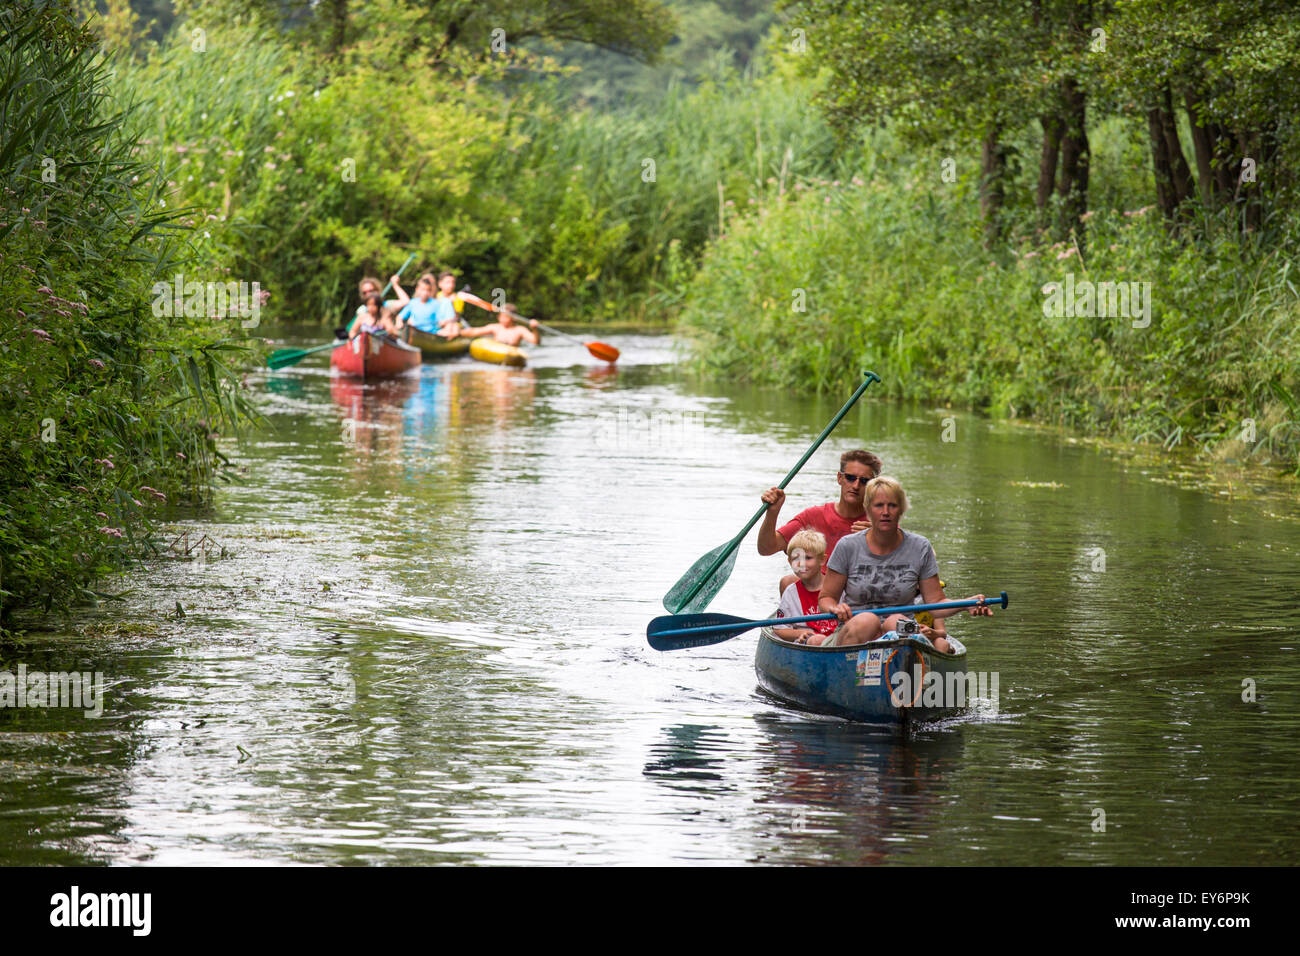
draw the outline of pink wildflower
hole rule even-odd
[[[103,369],[106,367],[104,362],[96,358],[93,358],[89,360],[88,364],[95,368],[99,369]]]
[[[34,329],[30,329],[30,333],[47,342],[52,340],[52,338],[48,332],[42,329]]]

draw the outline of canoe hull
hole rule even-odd
[[[370,379],[392,378],[406,373],[420,365],[421,353],[419,349],[385,335],[373,335],[364,331],[350,341],[333,349],[331,353],[331,366],[338,374],[355,378]]]
[[[469,350],[471,357],[479,361],[515,367],[524,367],[527,361],[526,354],[520,348],[503,344],[489,338],[482,337],[472,339]]]
[[[439,360],[457,357],[470,352],[471,339],[461,337],[449,339],[408,326],[403,329],[403,338],[407,343],[420,349],[425,360]]]
[[[966,697],[966,648],[954,640],[954,653],[942,654],[924,642],[911,638],[878,641],[850,648],[824,648],[793,644],[776,637],[769,627],[760,633],[754,666],[760,685],[771,694],[804,709],[860,721],[901,724],[936,720],[962,713],[970,703]]]

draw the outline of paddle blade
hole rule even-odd
[[[617,362],[621,352],[616,348],[603,342],[591,342],[586,344],[587,349],[594,357],[612,364]]]
[[[647,638],[650,646],[657,650],[663,651],[710,645],[726,641],[753,627],[754,622],[734,616],[716,613],[659,616],[653,619],[647,627]],[[734,624],[736,629],[697,635],[684,634],[659,637],[659,632]]]
[[[699,558],[665,596],[663,602],[665,608],[672,614],[695,613],[705,609],[730,577],[736,558],[736,542],[732,541],[718,547]],[[723,553],[729,551],[727,555],[710,574],[709,570]],[[700,582],[699,588],[695,590],[696,582]]]

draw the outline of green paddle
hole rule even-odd
[[[267,359],[267,364],[270,369],[276,370],[296,364],[306,357],[314,353],[335,348],[345,343],[348,339],[344,338],[306,349],[298,349],[288,348],[275,350]],[[398,277],[415,257],[413,252],[397,272]],[[380,294],[382,298],[392,287],[391,279]]]
[[[752,527],[763,515],[769,506],[765,502],[736,537],[702,556],[673,586],[663,599],[664,606],[671,614],[696,613],[706,608],[729,578],[734,565],[737,548]],[[874,372],[867,371],[863,382],[806,451],[778,487],[784,489],[872,383],[882,381]]]

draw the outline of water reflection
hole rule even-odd
[[[536,348],[525,371],[459,361],[426,366],[413,378],[371,385],[330,378],[324,355],[263,380],[268,429],[229,449],[248,477],[220,489],[211,510],[177,515],[169,534],[205,534],[221,544],[220,559],[153,561],[126,598],[0,652],[0,667],[103,668],[111,683],[103,721],[52,710],[0,710],[0,863],[213,861],[651,863],[737,862],[1226,864],[1300,862],[1300,841],[1284,826],[1299,810],[1300,699],[1299,522],[1281,508],[1169,488],[1092,451],[953,412],[864,401],[789,487],[789,513],[831,497],[839,451],[865,444],[909,487],[911,526],[934,540],[951,593],[1006,588],[1013,606],[991,621],[954,623],[975,668],[1000,672],[1002,720],[960,722],[899,734],[801,714],[755,694],[752,637],[671,655],[648,650],[643,633],[664,592],[701,553],[730,538],[753,513],[758,493],[786,472],[843,399],[695,381],[674,369],[665,339],[628,337],[618,369],[592,364],[574,346]],[[758,557],[749,539],[713,609],[753,617],[771,608],[783,561]],[[938,442],[940,414],[957,416],[959,442]],[[1091,830],[1096,806],[1104,806],[1116,834]],[[1242,699],[1245,678],[1257,685],[1257,700]]]
[[[754,720],[767,739],[759,762],[770,793],[763,800],[789,809],[790,853],[855,865],[875,865],[915,851],[915,842],[937,826],[949,794],[951,774],[959,767],[964,750],[964,734],[960,725],[925,731],[875,727],[836,720],[802,720],[758,714]],[[814,847],[800,847],[800,842],[811,842]]]

